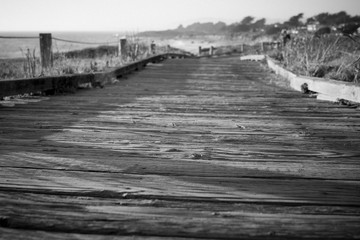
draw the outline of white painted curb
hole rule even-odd
[[[306,82],[308,89],[314,92],[318,93],[317,99],[321,100],[334,101],[341,99],[347,100],[353,102],[360,103],[360,85],[352,83],[320,78],[311,77],[303,76],[299,76],[287,70],[276,64],[276,61],[267,56],[266,58],[268,66],[277,74],[282,76],[289,81],[290,87],[298,91],[302,91],[301,86]]]

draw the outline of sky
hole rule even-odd
[[[267,19],[267,23],[282,22],[299,13],[304,13],[305,19],[322,12],[334,13],[341,11],[345,11],[351,15],[360,15],[360,0],[0,0],[0,31],[131,31],[136,32],[150,30],[160,30],[173,29],[182,24],[186,26],[194,22],[215,22],[222,21],[228,24],[241,21],[246,16],[252,16],[258,19],[263,17]]]

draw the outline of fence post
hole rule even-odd
[[[150,53],[152,54],[156,54],[156,50],[155,47],[156,49],[156,45],[153,40],[152,43],[150,45]]]
[[[41,63],[43,68],[48,68],[53,66],[53,62],[52,45],[52,38],[51,33],[40,33],[39,36],[40,41],[40,45]]]
[[[122,58],[126,57],[126,42],[127,42],[126,38],[121,38],[119,41],[118,52],[118,56],[120,56]]]
[[[199,55],[200,57],[202,53],[202,49],[200,45],[199,47]]]
[[[263,42],[261,42],[261,51],[264,51],[264,47],[265,43]]]
[[[240,47],[240,51],[243,52],[244,52],[244,44],[241,44]]]
[[[212,56],[213,54],[214,48],[215,47],[211,46],[209,51],[209,55]]]
[[[134,55],[136,59],[137,58],[139,54],[139,45],[137,42],[135,45]]]
[[[119,38],[118,41],[118,47],[116,55],[117,54],[116,56],[119,57],[121,56],[121,43]]]

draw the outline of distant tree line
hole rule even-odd
[[[318,22],[323,25],[331,25],[333,26],[343,24],[356,22],[360,22],[360,16],[356,15],[357,16],[352,16],[348,14],[344,11],[340,11],[340,12],[332,14],[326,13],[321,13],[315,16],[306,19],[306,24],[310,24],[314,22]]]
[[[282,23],[266,24],[266,19],[262,18],[257,20],[251,16],[247,16],[243,18],[240,22],[236,22],[228,25],[223,22],[213,23],[209,22],[205,23],[194,23],[186,27],[180,26],[175,30],[181,32],[192,32],[213,34],[226,33],[236,34],[237,33],[251,32],[264,31],[270,35],[279,33],[282,29],[287,28],[297,28],[305,26],[309,24],[316,24],[328,26],[334,26],[336,27],[342,24],[343,25],[354,23],[360,23],[360,15],[352,16],[344,11],[339,11],[341,12],[331,14],[326,12],[318,14],[312,17],[303,20],[304,13],[300,13],[296,15],[291,17],[286,21]]]

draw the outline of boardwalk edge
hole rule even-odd
[[[345,100],[353,102],[360,103],[360,86],[356,84],[348,82],[339,81],[328,79],[304,76],[295,74],[279,65],[279,62],[266,55],[248,55],[240,58],[240,60],[248,60],[257,61],[266,60],[267,66],[277,74],[281,76],[288,81],[290,87],[295,90],[303,92],[304,90],[304,86],[307,86],[308,90],[312,91],[317,93],[317,99],[322,100],[336,102],[340,100]]]
[[[183,58],[194,57],[188,54],[167,53],[156,55],[122,66],[110,69],[108,71],[102,72],[85,73],[68,75],[53,76],[5,80],[0,80],[0,99],[4,97],[38,92],[53,91],[73,91],[83,84],[87,84],[91,83],[94,87],[98,86],[102,87],[106,84],[111,83],[113,78],[119,78],[121,77],[142,69],[149,63],[157,63],[169,58]]]

